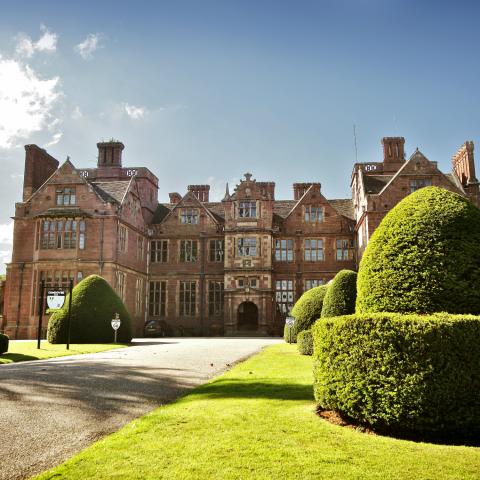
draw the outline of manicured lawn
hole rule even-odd
[[[405,441],[369,435],[330,424],[315,415],[312,394],[311,357],[303,357],[296,353],[296,345],[279,344],[269,348],[208,384],[198,388],[175,403],[160,408],[91,446],[62,465],[37,477],[43,479],[63,478],[74,479],[249,479],[433,479],[477,479],[480,468],[480,449],[469,447],[443,446]]]
[[[10,340],[8,352],[4,354],[0,355],[0,364],[50,358],[63,356],[90,353],[94,353],[123,347],[127,346],[123,344],[71,344],[69,350],[67,350],[65,344],[51,344],[46,341],[41,341],[41,349],[37,350],[37,341],[20,341]]]

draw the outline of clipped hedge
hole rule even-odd
[[[323,285],[309,289],[301,295],[292,309],[291,313],[295,320],[293,328],[293,334],[295,342],[299,332],[309,329],[314,322],[321,316],[322,308],[325,296],[328,289],[327,285]]]
[[[386,313],[375,313],[331,318],[317,322],[313,327],[314,345],[314,387],[315,397],[320,407],[335,410],[361,423],[382,431],[405,433],[414,432],[426,435],[451,434],[474,438],[480,436],[480,316],[440,313],[427,316]]]
[[[285,323],[284,329],[284,333],[283,337],[286,343],[296,343],[296,336],[294,336],[293,331],[293,327],[290,327],[286,324]]]
[[[70,342],[75,343],[108,343],[113,342],[114,332],[111,326],[111,320],[117,312],[120,316],[121,325],[117,332],[117,342],[129,343],[132,338],[131,318],[122,301],[106,280],[97,275],[91,275],[80,282],[75,286],[72,293],[71,332]],[[64,307],[53,314],[49,322],[47,335],[49,343],[66,343],[67,337],[68,304],[69,300],[67,295]]]
[[[330,284],[327,292],[323,301],[323,305],[321,313],[321,317],[332,317],[351,314],[355,312],[356,292],[357,273],[351,270],[344,269],[338,272]]]
[[[2,354],[8,352],[9,342],[9,338],[7,335],[3,334],[0,333],[0,354]]]
[[[297,336],[297,347],[300,354],[305,355],[313,355],[313,337],[312,332],[309,328],[309,330],[305,330],[300,332]]]
[[[411,194],[396,205],[384,218],[372,236],[360,262],[358,278],[357,313],[379,312],[384,311],[426,313],[445,311],[452,313],[480,313],[480,210],[465,198],[459,195],[437,187],[425,187]]]

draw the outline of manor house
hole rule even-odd
[[[370,237],[384,215],[399,201],[411,192],[428,185],[440,186],[465,196],[479,206],[479,184],[476,178],[472,142],[466,142],[452,158],[452,173],[444,173],[418,150],[406,161],[403,137],[387,137],[382,139],[383,161],[355,164],[351,177],[351,199],[326,199],[319,183],[293,183],[292,199],[276,199],[274,182],[257,180],[248,172],[230,193],[228,186],[222,201],[212,202],[209,197],[209,185],[189,185],[184,194],[170,193],[170,203],[158,203],[159,179],[145,167],[122,166],[123,143],[115,141],[98,143],[98,163],[96,168],[82,168],[67,160],[62,164],[36,145],[26,145],[23,200],[15,205],[13,257],[8,267],[1,329],[13,338],[33,338],[36,334],[40,282],[44,280],[47,286],[75,284],[90,274],[98,274],[106,278],[126,304],[134,322],[134,335],[142,337],[145,322],[151,319],[163,319],[175,334],[216,335],[273,335],[281,333],[286,315],[298,297],[309,288],[328,282],[340,269],[355,269]]]

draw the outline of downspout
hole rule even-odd
[[[103,276],[103,268],[104,264],[103,259],[104,237],[104,218],[101,218],[101,222],[100,241],[100,259],[99,257],[100,276]]]
[[[24,275],[23,274],[25,265],[22,261],[20,264],[21,277],[20,281],[19,292],[17,310],[15,333],[15,339],[19,338],[18,337],[18,332],[20,324],[20,311],[22,298],[23,284],[23,279]]]
[[[204,335],[205,331],[204,332],[205,310],[205,239],[202,231],[200,238],[200,246],[201,250],[200,255],[201,264],[200,273],[200,327],[201,335]]]
[[[148,320],[149,308],[149,273],[151,244],[150,239],[150,235],[147,229],[147,250],[146,248],[147,254],[146,276],[145,289],[145,307],[144,320],[144,324],[146,324]]]

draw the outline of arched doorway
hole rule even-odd
[[[244,302],[239,305],[238,312],[238,317],[237,326],[238,330],[247,331],[256,331],[258,328],[258,308],[254,303],[250,302]]]

